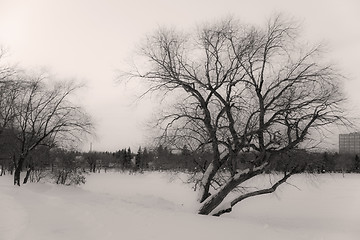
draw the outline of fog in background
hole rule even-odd
[[[329,61],[336,63],[348,79],[344,84],[344,88],[349,98],[348,106],[353,116],[360,111],[358,104],[360,100],[360,2],[356,0],[333,1],[323,0],[312,1],[260,0],[249,1],[243,0],[202,0],[192,1],[188,0],[176,1],[156,0],[152,1],[140,0],[106,0],[64,0],[60,1],[38,0],[0,0],[0,45],[8,50],[7,60],[24,68],[37,69],[47,69],[58,77],[66,79],[73,78],[86,83],[87,87],[78,96],[80,102],[94,118],[97,131],[97,138],[84,143],[83,150],[88,150],[91,142],[94,151],[113,151],[130,146],[135,151],[139,145],[147,145],[149,140],[146,124],[159,109],[156,98],[147,98],[136,102],[138,96],[146,89],[137,82],[123,84],[116,81],[119,71],[126,69],[132,58],[137,47],[146,36],[161,26],[175,27],[184,31],[196,29],[197,25],[230,16],[251,24],[262,24],[275,13],[283,13],[287,16],[292,17],[302,25],[302,37],[312,43],[327,42]],[[333,134],[327,141],[327,147],[337,150],[337,133],[350,131],[354,129],[335,129]]]

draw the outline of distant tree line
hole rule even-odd
[[[212,154],[210,150],[194,151],[190,150],[188,146],[184,145],[181,149],[170,149],[161,145],[154,148],[139,147],[137,151],[133,152],[130,147],[121,149],[114,152],[82,152],[54,147],[53,146],[41,145],[32,151],[27,157],[24,165],[29,172],[26,176],[26,181],[37,182],[44,178],[48,177],[53,179],[55,183],[67,185],[85,183],[85,178],[84,173],[89,172],[97,173],[96,172],[112,170],[119,171],[129,171],[133,173],[147,171],[177,171],[193,173],[201,172],[204,173],[212,159]],[[304,150],[295,150],[284,154],[278,155],[276,160],[274,160],[272,166],[268,168],[268,173],[273,172],[282,172],[293,167],[290,163],[297,164],[302,161],[304,167],[303,171],[311,173],[326,173],[331,172],[356,173],[360,173],[360,160],[359,155],[353,154],[341,154],[330,152],[312,152]],[[13,175],[15,167],[14,163],[18,153],[8,146],[13,144],[14,139],[10,138],[5,142],[5,138],[0,138],[2,149],[0,161],[0,176],[7,173]],[[249,160],[254,158],[255,152],[243,152],[233,161],[227,163],[223,168],[223,172],[235,172],[247,169]]]
[[[172,150],[161,145],[154,148],[139,147],[137,151],[133,152],[130,147],[121,149],[114,152],[101,152],[97,151],[87,152],[69,151],[61,149],[41,147],[38,151],[34,151],[28,159],[25,165],[30,166],[39,171],[43,170],[60,171],[64,172],[72,170],[80,170],[84,172],[89,172],[98,173],[102,171],[107,172],[108,170],[137,172],[148,171],[174,171],[195,173],[205,171],[211,161],[212,153],[209,151],[191,151],[186,145],[181,149]],[[360,159],[358,155],[354,154],[342,154],[331,152],[312,152],[304,150],[294,150],[284,154],[279,154],[268,169],[268,173],[285,171],[297,164],[301,163],[303,167],[303,172],[314,173],[327,173],[331,172],[354,173],[360,172]],[[255,152],[243,152],[233,161],[225,165],[222,170],[224,172],[238,172],[248,168],[249,160],[254,158]],[[7,164],[3,164],[4,171],[11,168],[11,161]]]
[[[211,151],[192,151],[185,144],[182,149],[171,150],[167,147],[161,145],[153,149],[143,148],[140,147],[136,153],[132,152],[130,148],[125,148],[113,153],[105,153],[110,155],[99,162],[99,168],[106,168],[129,169],[137,171],[148,170],[164,170],[190,172],[205,172],[205,171],[212,159],[212,155]],[[279,154],[268,169],[268,173],[275,172],[282,172],[288,170],[296,164],[302,163],[304,172],[313,173],[330,173],[328,172],[356,173],[360,173],[360,157],[356,154],[340,154],[336,152],[315,152],[297,149],[283,154]],[[254,158],[255,152],[243,152],[233,161],[229,162],[223,167],[223,171],[234,172],[243,170],[248,168],[249,160]]]
[[[33,170],[29,176],[31,182],[37,182],[51,172],[56,183],[65,184],[72,178],[70,173],[87,172],[92,172],[94,173],[102,171],[106,172],[109,170],[139,172],[146,171],[176,171],[196,173],[205,171],[211,161],[212,153],[209,151],[192,151],[185,145],[180,149],[172,150],[161,145],[151,149],[144,147],[139,147],[137,151],[133,152],[130,147],[121,149],[114,152],[98,152],[94,151],[88,152],[71,151],[59,148],[53,148],[46,146],[40,146],[29,155],[24,165]],[[312,152],[304,150],[296,150],[283,154],[279,155],[273,162],[272,166],[268,168],[268,173],[275,172],[282,172],[292,167],[291,163],[298,165],[300,161],[304,167],[303,171],[311,173],[326,173],[331,172],[356,173],[360,173],[360,160],[359,155],[353,154],[342,154],[331,152]],[[223,166],[223,172],[236,172],[248,168],[248,160],[254,158],[255,152],[243,152],[233,161]],[[14,168],[14,164],[11,158],[2,158],[0,162],[1,166],[1,175],[8,173],[13,174]]]

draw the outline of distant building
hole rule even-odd
[[[360,132],[353,132],[355,133],[345,134],[340,134],[339,137],[339,153],[346,153],[359,154],[360,152]]]

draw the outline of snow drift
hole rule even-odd
[[[219,218],[197,215],[196,193],[187,185],[182,182],[186,176],[152,172],[139,175],[132,175],[121,173],[92,174],[87,177],[87,183],[79,187],[67,187],[48,183],[30,184],[19,187],[12,186],[11,176],[0,176],[0,240],[31,239],[37,240],[80,239],[94,240],[131,239],[181,240],[186,239],[287,239],[358,239],[360,235],[360,206],[360,175],[352,175],[328,174],[313,176],[299,175],[294,177],[274,194],[252,198],[241,203],[235,207],[232,213]],[[262,178],[269,178],[263,174]]]

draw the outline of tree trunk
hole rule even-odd
[[[209,197],[210,199],[209,201],[205,201],[198,212],[198,214],[204,215],[208,215],[218,206],[219,206],[224,199],[228,194],[227,192],[223,191],[219,191],[219,192]]]
[[[14,176],[14,185],[16,185],[20,186],[20,175],[21,171],[19,167],[15,169]]]
[[[23,164],[25,160],[25,157],[21,156],[20,157],[18,163],[17,162],[14,174],[14,185],[16,185],[20,186],[20,176]]]
[[[236,186],[240,184],[240,181],[236,179],[236,180],[233,178],[228,182],[217,192],[207,198],[203,203],[198,213],[202,215],[209,215],[216,207],[220,205],[225,198]],[[249,176],[250,177],[246,179],[248,179],[251,177]]]
[[[26,184],[30,176],[30,174],[32,169],[30,166],[27,170],[26,175],[24,179],[23,184]]]
[[[235,189],[238,185],[251,178],[263,172],[265,168],[268,164],[267,161],[260,166],[252,169],[252,170],[248,169],[244,170],[230,178],[230,180],[223,185],[217,192],[212,195],[211,195],[202,202],[202,205],[199,210],[198,213],[202,215],[209,215],[214,209],[220,205],[228,194]]]
[[[210,195],[209,191],[211,183],[211,181],[220,167],[220,164],[215,165],[215,163],[213,162],[211,163],[210,163],[205,172],[201,181],[199,192],[199,202],[201,203],[207,199]]]

